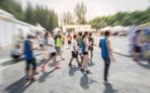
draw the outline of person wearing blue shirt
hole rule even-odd
[[[36,68],[36,64],[35,59],[33,55],[33,51],[31,39],[32,39],[32,36],[30,35],[28,35],[26,40],[25,40],[23,44],[24,48],[24,57],[26,61],[26,70],[27,80],[34,80],[35,79],[34,76]],[[31,66],[32,66],[32,70],[31,70]],[[31,71],[31,75],[30,73],[30,69]]]
[[[100,39],[99,46],[101,49],[101,54],[102,58],[104,61],[104,66],[105,64],[104,69],[104,81],[107,82],[108,80],[108,71],[110,66],[111,60],[111,59],[114,60],[110,46],[109,35],[110,37],[110,33],[111,32],[107,31],[104,33],[104,37]]]

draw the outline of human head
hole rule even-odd
[[[60,29],[57,34],[58,35],[62,34],[61,33]]]
[[[18,49],[22,48],[21,47],[18,43],[15,47]]]
[[[103,30],[100,34],[103,36],[104,34]]]
[[[29,39],[33,39],[33,36],[32,35],[28,35],[27,38],[27,39],[31,40]]]
[[[78,37],[75,35],[72,37],[75,39]]]
[[[90,33],[89,36],[92,36],[92,33]]]
[[[79,32],[79,36],[82,36],[82,32]]]
[[[110,31],[105,31],[104,35],[106,36],[104,37],[109,37],[110,35]]]
[[[84,32],[84,34],[82,38],[83,39],[88,36],[88,32]]]
[[[88,34],[88,32],[85,32],[84,35],[87,36]]]

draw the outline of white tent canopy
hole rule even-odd
[[[12,19],[10,20],[15,19],[13,15],[1,9],[0,10],[0,18],[10,19]]]
[[[115,32],[118,31],[116,32],[120,31],[118,32],[123,31],[128,31],[128,27],[118,26],[112,27],[109,26],[105,27],[101,29],[100,30],[100,31],[104,31],[108,30],[114,32]]]
[[[33,31],[44,32],[45,31],[45,27],[44,29],[38,22],[36,25],[37,26],[32,26],[31,29]]]

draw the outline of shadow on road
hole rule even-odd
[[[118,91],[112,87],[113,86],[109,83],[104,83],[105,86],[104,93],[118,93]]]
[[[79,71],[79,68],[74,66],[72,67],[70,67],[69,70],[69,74],[70,76],[74,76],[75,73],[78,69]]]
[[[81,78],[80,82],[80,86],[84,89],[89,89],[89,79],[87,74],[83,74],[83,76]]]
[[[100,83],[96,80],[92,80],[94,79],[88,77],[88,74],[83,74],[83,75],[80,80],[80,86],[84,89],[89,89],[89,85],[93,83],[98,83],[98,84]]]
[[[40,83],[45,81],[46,79],[47,77],[48,79],[49,74],[50,74],[56,70],[55,68],[50,71],[49,72],[45,72],[40,76],[38,81],[40,82]]]
[[[23,57],[22,57],[18,59],[12,59],[8,61],[2,63],[1,65],[5,66],[18,63],[24,61],[25,61]],[[42,54],[37,54],[34,56],[38,56]]]
[[[21,62],[25,59],[22,58],[20,59],[14,60],[14,59],[7,61],[1,64],[3,66],[5,66],[18,63],[19,62]]]
[[[25,80],[25,76],[23,77],[17,81],[11,84],[11,85],[7,87],[6,86],[5,93],[22,93],[34,82],[27,82],[27,80]]]
[[[94,66],[95,65],[94,62],[92,62],[92,61],[87,64],[90,66]]]
[[[136,62],[137,64],[147,69],[150,69],[150,62]]]

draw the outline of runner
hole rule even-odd
[[[27,36],[27,40],[24,41],[24,54],[26,62],[26,70],[27,80],[35,80],[34,76],[36,69],[36,61],[33,55],[33,46],[31,38],[32,40],[33,38],[33,36],[29,35]],[[32,65],[32,70],[31,68]]]
[[[72,62],[74,58],[75,58],[78,64],[78,68],[79,67],[81,66],[78,59],[78,51],[79,47],[78,49],[77,39],[76,35],[73,36],[72,47],[72,58],[70,59],[69,66],[71,67],[72,66]]]
[[[59,69],[60,67],[59,68],[56,62],[56,56],[55,43],[53,36],[53,32],[49,33],[48,31],[45,36],[47,46],[48,54],[49,52],[48,57],[46,60],[46,63],[41,65],[41,71],[45,71],[45,67],[48,62],[52,59],[53,59],[53,64],[55,67],[55,69]]]
[[[92,33],[90,33],[89,36],[89,49],[88,49],[90,52],[90,62],[92,62],[93,56],[94,43],[94,38],[92,37]]]
[[[104,34],[105,37],[100,39],[99,47],[101,48],[101,55],[104,61],[105,66],[104,69],[104,81],[107,82],[108,80],[108,72],[110,65],[112,59],[114,62],[114,57],[113,57],[111,48],[110,44],[109,35],[110,37],[110,32],[108,31],[107,30]]]
[[[58,33],[55,38],[55,43],[56,47],[54,48],[56,48],[56,52],[59,57],[60,55],[61,60],[64,60],[63,56],[62,58],[62,53],[61,49],[63,46],[63,41],[60,34]]]
[[[142,38],[142,30],[137,30],[136,33],[135,38],[134,42],[135,40],[134,47],[134,53],[133,58],[135,61],[139,61],[140,57],[142,53],[142,45],[143,47]]]
[[[68,45],[70,50],[72,38],[70,34],[70,32],[67,37]]]
[[[81,69],[81,72],[84,72],[85,71],[88,75],[90,72],[88,68],[88,63],[89,59],[88,52],[88,48],[89,44],[88,39],[88,34],[89,33],[85,32],[82,39],[82,49],[83,57],[83,61]]]
[[[81,31],[78,35],[78,40],[77,38],[79,48],[79,52],[81,60],[81,66],[83,62],[83,58],[82,47],[82,35]]]

